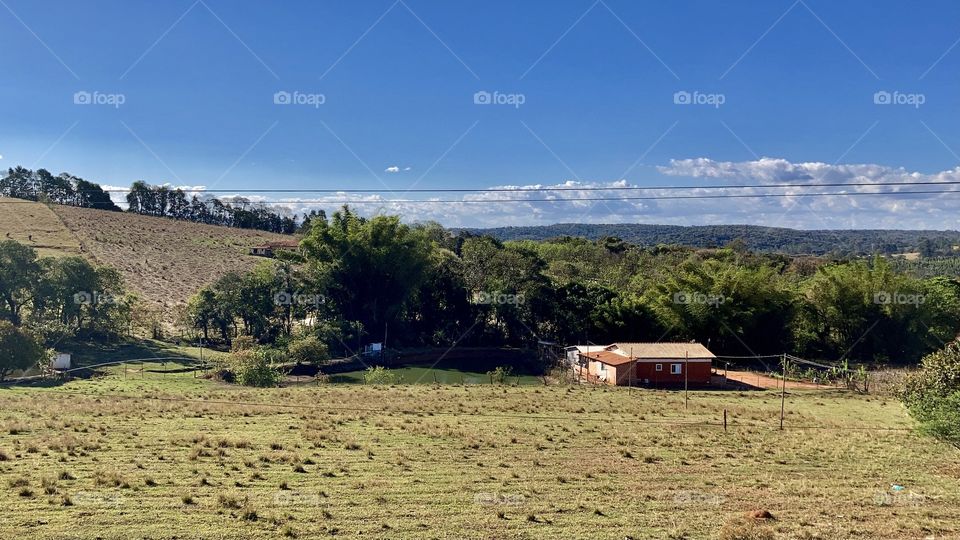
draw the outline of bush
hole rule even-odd
[[[488,371],[487,373],[491,380],[491,384],[504,384],[509,376],[512,374],[512,368],[509,366],[499,366],[492,371]]]
[[[232,353],[229,363],[229,368],[238,384],[257,387],[265,387],[278,386],[283,376],[270,365],[266,352],[261,349],[247,349]]]
[[[288,353],[291,359],[298,363],[318,365],[329,359],[329,353],[326,345],[313,335],[307,335],[291,342],[288,346]]]
[[[396,381],[396,374],[381,366],[368,367],[364,374],[364,380],[365,384],[378,384],[383,385],[394,384]]]
[[[921,370],[907,377],[900,397],[911,413],[921,424],[921,431],[943,439],[960,447],[960,339],[948,345],[944,349],[930,354],[922,359]]]
[[[240,335],[233,339],[231,346],[231,352],[238,352],[252,349],[256,347],[256,341],[254,337],[247,335]]]

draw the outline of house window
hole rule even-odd
[[[604,373],[608,370],[606,370],[606,365],[602,363],[599,363],[599,366],[598,371],[602,373]]]
[[[677,375],[682,373],[682,364],[671,364],[671,374]]]
[[[655,366],[655,371],[660,372],[664,371],[663,370],[663,364],[657,363]]]

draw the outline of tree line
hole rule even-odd
[[[213,197],[188,196],[182,189],[151,185],[141,181],[133,182],[126,197],[128,212],[207,224],[266,231],[282,234],[292,234],[300,228],[301,221],[278,210],[240,198],[225,202]],[[110,194],[96,184],[66,173],[55,176],[43,168],[33,171],[19,166],[7,170],[7,175],[0,179],[0,197],[6,197],[112,211],[123,211],[111,199]],[[309,214],[305,214],[303,221],[308,221]]]
[[[921,278],[894,271],[885,258],[844,260],[753,253],[737,242],[720,249],[697,249],[673,246],[642,248],[617,238],[503,242],[464,231],[452,232],[437,224],[405,224],[396,216],[361,217],[345,206],[330,218],[315,215],[298,252],[280,261],[268,261],[249,274],[228,276],[197,293],[190,305],[190,324],[212,339],[228,342],[237,336],[251,336],[262,344],[285,346],[308,336],[320,340],[334,353],[351,354],[360,343],[381,342],[391,347],[471,345],[532,347],[540,340],[559,344],[698,340],[718,354],[747,355],[790,353],[819,359],[890,363],[912,362],[956,337],[960,326],[960,282],[946,277]]]
[[[95,267],[82,257],[40,258],[34,249],[11,240],[0,241],[0,380],[13,370],[31,368],[46,357],[45,350],[69,338],[80,337],[104,340],[116,337],[127,330],[133,319],[135,298],[125,293],[121,277],[116,270],[106,267]]]

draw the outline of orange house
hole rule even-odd
[[[583,378],[589,381],[612,385],[651,386],[671,386],[687,384],[697,386],[710,385],[712,370],[712,363],[716,356],[700,343],[692,343],[617,343],[598,351],[580,352],[580,361],[575,368]]]

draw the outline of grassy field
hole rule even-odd
[[[147,366],[140,379],[115,368],[105,377],[46,387],[0,388],[0,538],[309,538],[339,536],[375,538],[823,538],[957,538],[960,534],[960,463],[956,450],[912,433],[910,420],[896,401],[835,391],[789,391],[786,431],[778,431],[779,394],[771,392],[692,392],[687,410],[681,392],[557,386],[409,385],[390,387],[331,385],[257,390],[224,385],[156,364]],[[768,510],[774,519],[752,520],[745,515]],[[729,412],[730,430],[722,430],[722,410]]]
[[[81,254],[79,241],[51,209],[45,205],[17,199],[0,198],[0,240],[11,239],[36,249],[40,256],[53,257]]]
[[[389,369],[394,375],[398,384],[462,384],[466,385],[491,384],[490,376],[485,372],[462,370],[450,367],[409,366]],[[365,371],[353,371],[330,375],[330,382],[335,383],[360,384],[364,382]],[[522,385],[542,385],[541,377],[530,375],[514,375],[507,377],[509,384]]]
[[[232,270],[244,272],[265,259],[248,255],[249,247],[273,240],[290,240],[289,236],[116,212],[57,205],[46,205],[18,200],[14,203],[0,204],[0,239],[11,238],[36,248],[44,256],[82,255],[95,262],[113,267],[121,272],[128,288],[141,296],[153,307],[172,320],[175,307],[182,305],[200,288]]]

